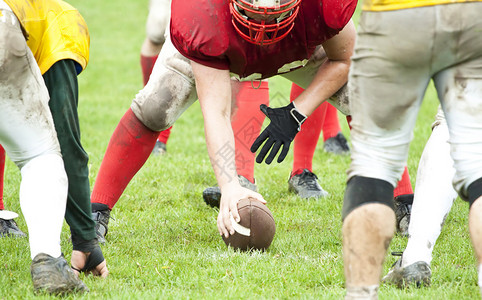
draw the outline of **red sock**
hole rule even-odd
[[[408,171],[408,168],[405,166],[404,172],[403,172],[401,180],[398,183],[394,190],[394,198],[401,195],[409,194],[413,194],[413,191]]]
[[[0,210],[4,210],[3,196],[4,190],[4,180],[5,160],[5,152],[4,148],[0,145]]]
[[[149,79],[151,73],[153,69],[155,63],[158,57],[157,55],[155,56],[145,56],[141,54],[140,61],[142,72],[143,78],[143,82],[144,86],[146,85]]]
[[[163,131],[161,131],[158,137],[158,141],[164,143],[166,145],[171,132],[172,126],[167,129]]]
[[[129,109],[120,121],[111,138],[102,162],[96,179],[91,197],[91,202],[105,204],[112,209],[120,197],[130,181],[143,165],[148,158],[154,146],[159,133],[151,130],[146,127],[141,123],[130,109]]]
[[[307,169],[312,173],[312,163],[313,157],[318,141],[326,114],[327,102],[325,102],[316,109],[307,119],[303,124],[300,131],[296,136],[294,140],[294,156],[293,167],[291,175],[292,176],[302,173],[303,169]],[[292,101],[298,97],[304,89],[294,84],[292,84],[290,96],[290,101]]]
[[[250,147],[256,138],[260,133],[265,116],[259,109],[261,104],[269,105],[269,90],[267,81],[262,81],[258,89],[253,88],[251,82],[244,82],[236,83],[236,87],[240,89],[236,92],[236,107],[231,119],[231,123],[235,139],[235,150],[236,154],[235,158],[237,173],[254,183],[254,171],[255,153],[250,152]]]
[[[327,102],[324,102],[328,104],[327,105],[325,119],[322,127],[323,135],[323,140],[325,141],[330,138],[335,137],[341,130],[339,122],[338,117],[337,109],[332,105]]]

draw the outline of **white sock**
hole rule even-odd
[[[402,267],[409,265],[418,261],[424,261],[430,265],[432,258],[432,251],[438,237],[439,237],[445,218],[449,212],[457,195],[452,185],[452,181],[455,171],[453,167],[453,161],[450,156],[450,147],[448,141],[449,135],[447,125],[443,122],[435,127],[425,147],[421,157],[418,169],[409,229],[409,238],[407,246],[403,254]]]
[[[20,203],[28,228],[31,256],[32,260],[38,253],[45,253],[53,257],[57,257],[61,256],[60,237],[65,213],[68,183],[62,159],[59,155],[53,154],[48,154],[36,157],[28,162],[21,170],[22,179],[20,187]]]

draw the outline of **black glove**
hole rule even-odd
[[[260,110],[272,121],[263,132],[259,135],[250,148],[251,152],[256,152],[262,143],[266,141],[256,159],[256,163],[261,163],[270,149],[272,148],[271,152],[265,160],[266,164],[270,164],[278,152],[281,146],[284,146],[277,160],[278,163],[282,162],[288,153],[290,145],[296,135],[300,130],[301,124],[305,121],[307,117],[297,110],[293,102],[286,106],[279,108],[271,108],[263,104],[260,106]]]

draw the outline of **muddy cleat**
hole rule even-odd
[[[163,155],[167,153],[167,147],[165,143],[158,141],[156,141],[156,143],[151,153],[152,155],[157,156]]]
[[[327,139],[324,143],[324,151],[327,152],[339,155],[346,155],[350,154],[350,148],[346,139],[340,131],[337,135],[331,138]]]
[[[420,261],[414,263],[402,268],[401,265],[402,258],[401,258],[395,262],[392,267],[387,274],[387,275],[382,278],[382,282],[396,285],[399,288],[405,288],[413,285],[417,287],[425,286],[429,286],[431,282],[431,270],[430,266],[426,262]]]
[[[304,169],[302,173],[293,176],[288,180],[289,186],[289,190],[297,194],[302,198],[319,198],[327,196],[328,194],[319,184],[317,180],[318,179],[316,175],[308,170],[309,169]]]
[[[108,231],[108,225],[110,217],[110,212],[111,210],[105,204],[105,209],[96,210],[94,209],[94,205],[93,203],[93,208],[92,217],[96,224],[95,227],[98,242],[103,245],[104,245],[106,241],[105,237]]]
[[[408,236],[408,229],[410,220],[414,194],[406,194],[404,195],[400,195],[394,198],[397,232],[404,236]]]
[[[50,294],[58,295],[62,295],[75,292],[88,292],[89,290],[85,284],[78,278],[69,266],[62,254],[59,258],[53,258],[52,256],[42,253],[36,255],[31,264],[31,275],[35,292],[40,292],[44,291]]]
[[[209,206],[219,208],[220,204],[221,194],[220,188],[218,186],[214,186],[212,187],[206,188],[203,192],[203,198],[204,200]],[[257,188],[256,184],[251,182],[247,179],[244,177],[240,175],[238,175],[238,179],[241,186],[243,187],[251,190],[257,192]]]
[[[16,223],[13,219],[4,219],[0,218],[0,237],[26,237],[26,234],[19,229]]]

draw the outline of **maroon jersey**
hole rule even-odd
[[[235,31],[229,9],[229,0],[198,0],[194,1],[178,0],[172,0],[170,33],[173,44],[182,55],[201,64],[218,69],[227,69],[241,77],[247,77],[253,74],[260,74],[260,78],[266,78],[282,73],[288,72],[293,67],[302,65],[294,63],[309,59],[317,46],[339,33],[349,21],[356,7],[357,0],[301,0],[300,9],[293,30],[282,40],[274,44],[266,46],[255,45],[246,41]]]

